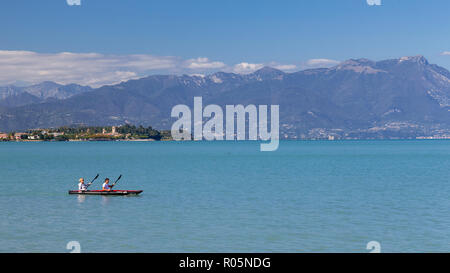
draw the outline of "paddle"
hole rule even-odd
[[[119,180],[121,179],[122,175],[120,175],[116,180],[110,187],[112,189]]]
[[[99,174],[97,174],[93,180],[91,182],[86,185],[86,190],[99,176]]]

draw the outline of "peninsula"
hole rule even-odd
[[[46,129],[34,129],[23,132],[0,133],[0,141],[152,141],[171,140],[170,131],[159,131],[150,127],[138,126],[126,124],[128,125],[102,127],[98,126],[82,127],[65,127]]]

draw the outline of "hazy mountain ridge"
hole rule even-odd
[[[0,130],[6,131],[33,128],[80,124],[91,125],[117,125],[129,122],[136,124],[151,125],[159,129],[169,129],[174,120],[170,116],[172,106],[179,104],[193,105],[193,96],[202,96],[204,105],[211,104],[225,105],[230,104],[280,104],[280,129],[283,136],[291,138],[318,138],[332,135],[342,138],[370,138],[399,137],[403,138],[433,135],[450,135],[450,72],[444,68],[431,64],[422,56],[415,56],[374,62],[367,59],[352,59],[341,63],[334,67],[313,69],[290,73],[286,73],[269,67],[265,67],[251,74],[237,74],[220,72],[204,76],[194,76],[156,75],[115,85],[80,92],[64,93],[48,91],[43,94],[33,89],[26,93],[48,101],[36,103],[29,98],[30,104],[0,110]],[[47,99],[59,99],[51,101]]]
[[[23,87],[19,87],[11,85],[9,86],[0,87],[0,106],[7,107],[15,107],[44,102],[54,99],[61,100],[66,99],[78,94],[92,90],[92,88],[75,84],[63,85],[47,81],[39,84]]]

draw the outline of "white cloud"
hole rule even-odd
[[[307,61],[302,65],[302,68],[308,69],[309,68],[325,68],[334,66],[340,63],[339,61],[328,59],[311,59]]]
[[[77,83],[96,87],[107,84],[112,84],[136,78],[142,77],[155,72],[175,73],[214,69],[225,67],[225,64],[221,62],[210,61],[206,58],[201,58],[186,60],[177,57],[169,56],[157,56],[141,54],[129,55],[107,55],[95,53],[73,53],[67,52],[47,54],[39,53],[28,51],[4,51],[0,50],[0,85],[12,84],[18,81],[22,81],[32,83],[36,83],[49,80],[64,84],[73,83]]]
[[[274,65],[273,68],[284,71],[292,71],[297,69],[297,66],[296,65],[288,64],[281,64],[279,65]]]
[[[262,63],[255,63],[241,62],[241,63],[234,65],[230,71],[235,73],[244,74],[252,73],[253,72],[264,67],[264,66],[268,66],[273,68],[287,72],[291,72],[297,69],[297,65],[291,64],[280,64],[276,62]]]
[[[187,68],[194,69],[215,69],[224,68],[226,65],[222,62],[215,61],[211,62],[208,58],[202,57],[200,57],[196,59],[190,59],[186,61],[186,64]]]
[[[157,56],[145,54],[119,55],[113,55],[94,53],[73,53],[69,52],[53,53],[40,53],[29,51],[16,51],[0,50],[0,86],[21,82],[33,84],[45,81],[53,81],[63,84],[75,83],[95,87],[117,83],[158,73],[165,74],[204,74],[221,71],[245,74],[251,73],[265,66],[269,66],[287,72],[301,69],[334,66],[340,62],[327,59],[312,59],[299,65],[289,64],[282,64],[274,62],[264,63],[255,63],[243,62],[233,65],[228,65],[220,61],[213,61],[205,57],[186,59],[173,56]]]
[[[440,54],[443,56],[450,56],[450,51],[445,51]]]
[[[255,71],[264,67],[264,64],[256,64],[244,62],[237,64],[233,67],[232,71],[235,73],[245,74],[254,72]]]

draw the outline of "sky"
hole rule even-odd
[[[50,80],[62,83],[78,83],[95,87],[153,74],[208,74],[217,71],[248,73],[267,65],[289,72],[318,67],[328,67],[351,58],[365,58],[380,60],[405,56],[424,55],[429,61],[450,69],[450,1],[446,0],[276,0],[178,0],[153,1],[149,0],[9,0],[0,2],[0,85],[34,83]]]

